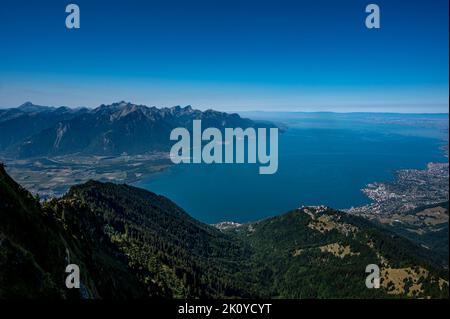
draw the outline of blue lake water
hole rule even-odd
[[[177,165],[136,184],[138,186],[168,197],[182,207],[192,216],[206,223],[213,223],[221,221],[234,221],[241,222],[257,220],[286,212],[302,205],[326,205],[336,208],[347,208],[370,202],[359,190],[369,182],[393,180],[395,170],[407,168],[418,168],[423,169],[429,161],[442,162],[448,161],[439,148],[443,143],[441,129],[382,122],[369,123],[360,119],[340,120],[321,118],[316,119],[288,119],[283,122],[290,127],[287,131],[279,136],[279,171],[273,175],[258,175],[259,164],[187,164]]]

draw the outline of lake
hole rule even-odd
[[[365,204],[369,202],[360,189],[370,182],[393,180],[395,170],[410,168],[423,169],[428,162],[443,162],[448,161],[439,147],[448,142],[444,140],[448,133],[448,118],[443,116],[425,116],[377,114],[299,114],[294,115],[251,114],[247,117],[266,120],[271,119],[288,127],[287,131],[279,135],[279,171],[273,175],[258,175],[259,164],[186,164],[176,165],[161,173],[155,174],[135,185],[168,197],[182,207],[192,216],[206,223],[214,223],[222,221],[246,222],[280,214],[303,205],[327,205],[337,209]]]

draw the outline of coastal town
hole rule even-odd
[[[371,183],[362,189],[363,193],[372,200],[371,204],[349,208],[346,212],[371,219],[375,219],[383,223],[401,222],[407,220],[411,222],[412,217],[417,223],[422,217],[411,213],[417,208],[440,203],[448,202],[449,198],[449,162],[446,163],[429,163],[426,168],[422,170],[414,169],[408,169],[397,171],[394,182],[377,182]],[[448,214],[441,216],[443,222],[448,221]]]

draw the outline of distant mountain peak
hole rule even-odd
[[[191,113],[199,110],[194,109],[192,105],[187,105],[183,107],[178,105],[171,107],[163,107],[149,106],[141,104],[137,104],[127,101],[122,100],[122,101],[115,102],[110,104],[102,104],[98,107],[93,110],[115,110],[130,109],[132,108],[136,110],[141,109],[157,111],[170,111],[173,113],[183,112],[184,113]]]
[[[27,101],[18,107],[19,110],[26,112],[32,112],[43,111],[53,109],[52,107],[46,106],[36,105],[29,101]]]
[[[141,108],[146,108],[148,107],[144,105],[140,105],[129,102],[123,101],[119,101],[121,102],[115,102],[111,104],[103,104],[93,110],[110,110],[115,111],[127,109],[136,108],[134,109]]]
[[[35,105],[31,102],[29,101],[26,102],[19,106],[19,108],[23,107],[27,107]]]
[[[134,106],[136,104],[129,102],[127,102],[123,100],[122,101],[114,103],[112,104],[115,105],[116,105],[120,107]]]

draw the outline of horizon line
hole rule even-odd
[[[392,111],[349,111],[327,110],[313,111],[291,110],[273,110],[271,109],[267,110],[257,109],[253,110],[249,109],[233,110],[228,110],[225,108],[221,108],[222,110],[213,107],[205,108],[199,109],[201,108],[196,107],[191,104],[187,104],[183,106],[179,105],[167,106],[163,106],[149,105],[137,103],[129,102],[123,100],[121,101],[113,102],[109,104],[103,103],[96,106],[75,106],[61,105],[57,106],[53,105],[48,105],[34,104],[33,102],[27,101],[17,106],[11,107],[0,106],[0,110],[12,109],[16,109],[27,104],[31,104],[37,106],[47,107],[52,108],[59,108],[64,107],[72,109],[78,109],[85,108],[93,110],[104,105],[109,105],[121,103],[124,103],[149,107],[155,107],[160,109],[164,108],[181,107],[191,107],[196,110],[202,111],[211,110],[229,113],[301,113],[320,113],[324,114],[328,113],[341,114],[401,114],[408,115],[406,114],[415,115],[425,114],[430,115],[448,115],[450,110],[446,112],[424,112]]]

